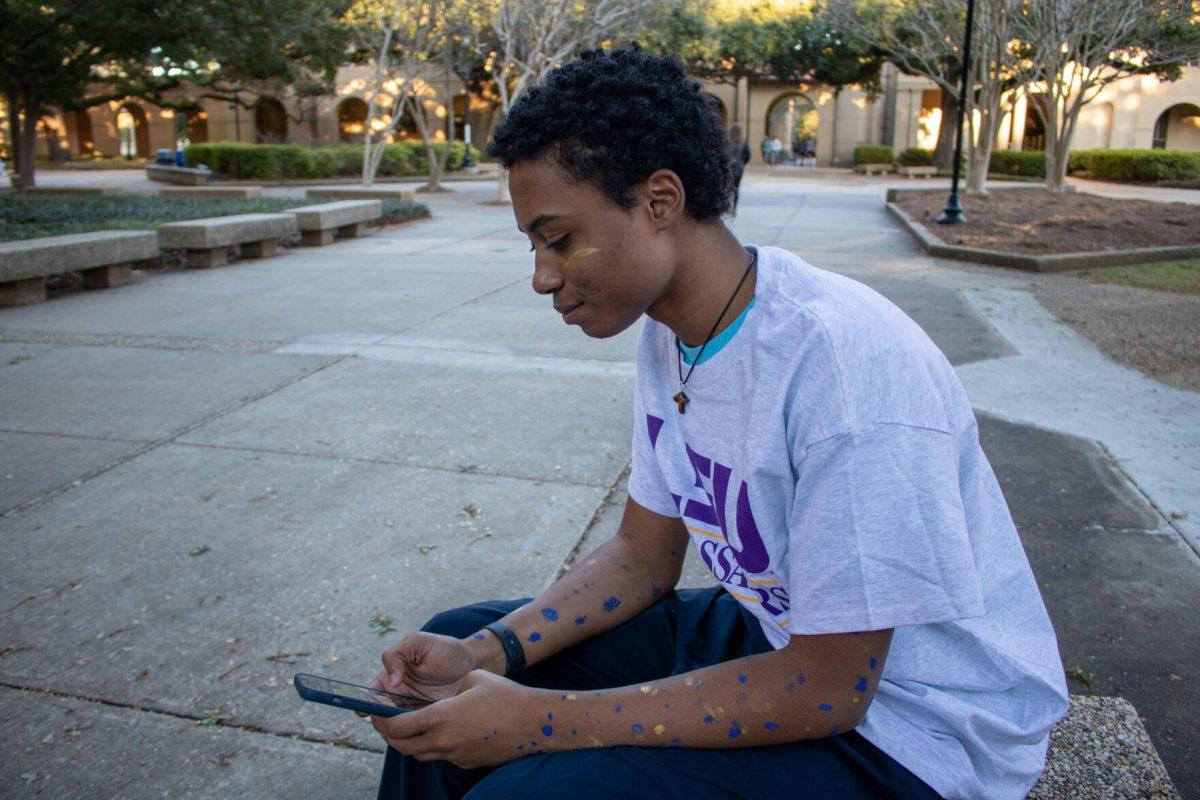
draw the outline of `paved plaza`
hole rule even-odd
[[[0,310],[0,738],[0,795],[22,797],[373,797],[383,745],[369,725],[354,715],[300,701],[288,681],[298,671],[363,682],[375,676],[382,648],[442,609],[485,599],[533,596],[617,528],[629,455],[636,327],[608,341],[589,340],[530,289],[531,256],[508,207],[487,206],[496,184],[480,181],[427,197],[433,218],[339,243],[206,270],[144,273],[120,289],[65,294],[38,305]],[[865,282],[897,303],[925,329],[954,365],[977,411],[983,444],[1004,490],[1056,627],[1065,667],[1088,677],[1090,689],[1072,680],[1072,693],[1121,694],[1135,704],[1183,797],[1200,792],[1200,685],[1193,673],[1200,633],[1200,395],[1166,386],[1110,361],[1034,301],[1021,272],[930,259],[884,214],[883,181],[809,178],[757,171],[747,175],[734,231],[747,243],[790,248],[815,265]],[[135,192],[142,173],[39,174],[40,182],[122,183]],[[682,586],[712,585],[692,551]]]

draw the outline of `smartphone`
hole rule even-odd
[[[294,675],[293,684],[302,699],[348,709],[366,714],[390,717],[429,705],[431,701],[358,685],[347,683],[309,674],[299,673]]]

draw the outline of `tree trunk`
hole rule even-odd
[[[500,165],[498,176],[498,194],[499,202],[506,203],[511,203],[511,197],[509,189],[508,170]]]
[[[950,171],[953,166],[956,124],[957,120],[957,99],[943,88],[940,93],[940,118],[938,136],[932,158],[934,166],[940,171]]]
[[[1058,141],[1058,136],[1048,131],[1046,138],[1046,176],[1045,185],[1049,190],[1061,193],[1065,191],[1066,183],[1065,181],[1068,161],[1068,151],[1062,142]]]
[[[427,183],[422,189],[422,191],[429,192],[437,192],[441,190],[441,185],[442,165],[436,154],[434,147],[428,136],[426,136],[424,144],[426,153],[428,174],[427,179]]]
[[[19,143],[15,165],[19,173],[19,180],[13,183],[18,188],[30,188],[35,186],[35,160],[37,133],[37,125],[41,111],[40,103],[27,101],[23,108],[16,108],[9,112],[18,117],[23,110],[25,118],[20,122]]]
[[[1045,132],[1045,150],[1046,168],[1045,185],[1047,189],[1057,192],[1065,192],[1065,179],[1067,160],[1067,147],[1061,136],[1059,114],[1057,98],[1049,97],[1040,105],[1039,112],[1043,112],[1042,119]]]

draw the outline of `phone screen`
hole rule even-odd
[[[333,680],[319,676],[305,675],[296,677],[312,689],[365,702],[395,706],[399,708],[414,709],[428,705],[429,701],[372,688]]]

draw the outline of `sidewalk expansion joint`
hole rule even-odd
[[[305,742],[371,753],[384,753],[382,749],[364,746],[335,738],[302,733],[274,730],[257,724],[236,722],[231,720],[213,719],[205,715],[155,706],[132,703],[84,694],[15,683],[9,680],[0,680],[0,687],[37,695],[55,697],[114,708],[127,710],[180,720],[199,722],[206,721],[207,727],[232,729],[269,736],[280,739]]]
[[[591,517],[582,530],[578,539],[566,556],[552,581],[551,585],[561,579],[571,567],[578,556],[583,545],[592,531],[599,522],[605,512],[612,503],[612,498],[621,482],[627,478],[631,468],[631,458],[620,471],[610,486]]]
[[[106,334],[6,330],[0,332],[0,342],[13,343],[34,343],[69,346],[94,346],[136,349],[152,349],[172,351],[193,351],[224,352],[248,354],[268,354],[289,343],[278,341],[152,336],[132,334]]]
[[[1191,554],[1193,562],[1200,566],[1200,548],[1191,542],[1180,527],[1143,488],[1115,457],[1104,443],[1097,439],[1092,439],[1101,450],[1110,464],[1147,503],[1163,521],[1170,535],[1178,541],[1185,551]]]
[[[414,469],[517,480],[540,484],[550,484],[588,488],[602,488],[604,484],[575,480],[559,477],[543,477],[511,474],[486,470],[474,466],[466,467],[452,467],[387,459],[283,450],[261,447],[253,447],[215,443],[193,442],[173,442],[176,446],[204,448],[242,452],[247,452],[281,456],[402,467]]]

